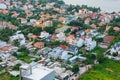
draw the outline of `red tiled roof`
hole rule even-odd
[[[107,41],[108,42],[112,42],[114,40],[115,36],[105,36],[104,39],[105,43]]]
[[[67,49],[67,46],[63,45],[60,45],[60,46],[63,50]]]

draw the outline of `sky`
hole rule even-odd
[[[119,12],[120,10],[120,0],[64,0],[66,4],[73,4],[84,5],[82,4],[94,7],[99,7],[103,10],[109,12],[114,12],[112,11]]]

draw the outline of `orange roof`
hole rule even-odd
[[[93,13],[92,16],[92,17],[96,17],[97,15],[97,13]]]
[[[5,46],[0,49],[3,51],[9,51],[9,46]]]
[[[0,53],[1,52],[4,50],[0,49]]]
[[[94,24],[89,25],[93,28],[96,28],[96,25]]]
[[[38,42],[34,43],[34,46],[37,48],[43,48],[44,47],[44,43],[42,42]]]
[[[90,21],[91,19],[90,18],[86,18],[85,21]]]
[[[90,32],[90,29],[86,29],[85,31],[86,33]]]
[[[59,17],[58,21],[59,20],[61,22],[67,19],[64,17]]]
[[[37,42],[34,44],[38,45],[42,45],[44,43],[42,42]]]
[[[52,35],[51,39],[54,40],[58,39],[57,38],[56,35]]]
[[[120,30],[120,28],[116,26],[116,27],[113,28],[113,30],[118,31]]]
[[[19,27],[17,26],[14,25],[10,26],[10,29],[17,29]]]
[[[73,39],[75,38],[74,34],[72,34],[67,37]]]
[[[3,10],[2,13],[4,14],[8,14],[10,12],[7,10]]]
[[[100,22],[99,25],[100,26],[104,25],[106,23],[104,22]]]
[[[67,46],[63,45],[60,45],[60,46],[63,50],[67,49]]]
[[[18,15],[16,12],[11,16],[15,17],[19,16]]]
[[[29,38],[36,39],[38,37],[35,35],[30,35]]]

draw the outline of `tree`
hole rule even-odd
[[[45,27],[44,30],[49,33],[52,34],[54,33],[56,28],[54,27]]]
[[[18,63],[19,64],[17,64],[12,68],[15,70],[19,70],[19,67],[22,65]]]
[[[78,64],[74,64],[72,68],[72,72],[76,73],[79,72],[79,65]]]
[[[95,54],[87,54],[84,56],[88,59],[86,59],[86,64],[94,64],[94,61],[96,58]]]
[[[16,56],[19,58],[27,56],[27,54],[28,53],[22,52]]]
[[[18,40],[14,40],[13,44],[16,46],[19,46],[20,44]]]
[[[42,28],[38,27],[33,27],[32,31],[31,32],[36,35],[40,35],[40,33],[42,30]]]
[[[99,63],[103,63],[106,59],[104,55],[102,54],[97,54],[97,60]]]
[[[99,42],[103,42],[103,38],[95,38],[95,41]]]
[[[18,51],[18,52],[22,52],[29,53],[29,50],[24,46],[23,46],[19,48]]]

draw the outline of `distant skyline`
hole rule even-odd
[[[77,5],[75,4],[82,5],[86,5],[94,7],[99,7],[103,10],[109,12],[114,12],[112,11],[117,12],[119,12],[120,10],[120,0],[62,0],[65,1],[66,4],[72,4]]]

